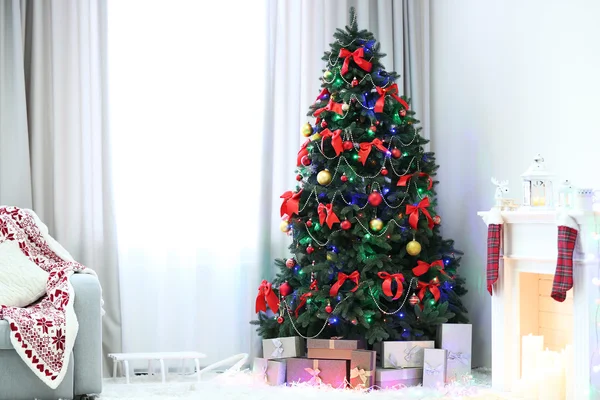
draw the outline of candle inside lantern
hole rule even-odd
[[[545,206],[545,198],[543,197],[532,197],[532,206],[538,206],[542,207]]]

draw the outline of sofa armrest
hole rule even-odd
[[[76,273],[69,278],[75,293],[74,309],[79,323],[79,328],[73,350],[74,366],[74,395],[91,394],[99,394],[102,390],[102,328],[101,305],[101,288],[98,278],[92,274]]]

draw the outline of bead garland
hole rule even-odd
[[[412,287],[413,281],[418,281],[417,278],[412,277],[410,281],[406,293],[406,295],[402,303],[398,309],[392,312],[388,312],[383,310],[375,298],[372,289],[372,287],[369,287],[369,292],[375,304],[379,310],[381,312],[386,315],[394,315],[404,307],[405,303],[409,296],[411,287]]]

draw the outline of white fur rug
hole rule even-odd
[[[168,376],[166,384],[161,384],[159,376],[150,376],[134,377],[129,385],[125,383],[124,378],[106,379],[100,400],[139,400],[190,399],[207,400],[212,399],[225,400],[234,399],[257,400],[279,400],[287,398],[298,399],[356,400],[392,400],[467,399],[493,400],[510,398],[505,395],[493,392],[490,388],[491,375],[489,370],[473,370],[473,379],[468,382],[456,383],[448,386],[442,390],[436,390],[416,387],[399,390],[389,390],[373,391],[369,393],[347,390],[337,390],[326,388],[318,388],[305,385],[272,387],[259,382],[252,374],[245,372],[237,373],[230,376],[216,375],[208,376],[208,380],[198,383],[193,376]]]

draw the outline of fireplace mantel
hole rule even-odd
[[[556,266],[558,222],[559,212],[550,210],[542,211],[490,211],[477,213],[486,223],[490,223],[492,218],[496,220],[501,217],[503,224],[500,258],[499,278],[493,288],[492,305],[492,384],[496,390],[511,391],[511,387],[520,376],[521,311],[520,288],[520,273],[549,274],[554,275]],[[573,315],[574,399],[589,399],[590,377],[591,372],[590,357],[595,347],[595,301],[597,289],[592,283],[600,265],[600,242],[597,235],[600,219],[600,212],[567,212],[580,227],[574,257]]]

